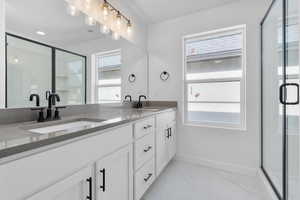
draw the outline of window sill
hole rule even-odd
[[[245,127],[243,127],[227,126],[223,124],[217,124],[203,123],[189,122],[185,122],[184,121],[183,126],[190,127],[208,128],[219,129],[234,130],[244,132],[248,131],[247,130],[247,128]]]

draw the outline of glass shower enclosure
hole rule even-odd
[[[262,113],[261,118],[261,168],[277,196],[281,200],[300,200],[300,149],[299,116],[300,112],[299,103],[299,44],[300,33],[299,18],[299,0],[274,0],[262,21],[261,26],[261,62],[262,66],[261,71],[261,109]]]

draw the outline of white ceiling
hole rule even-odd
[[[128,4],[133,6],[130,7],[134,7],[142,12],[148,22],[154,23],[182,16],[205,9],[209,9],[239,0],[125,0]]]
[[[27,37],[43,42],[62,47],[73,44],[98,39],[105,36],[100,33],[99,26],[88,26],[84,24],[84,19],[82,15],[75,17],[69,16],[66,11],[66,2],[63,0],[6,0],[6,31],[19,35]],[[110,0],[113,1],[118,1],[125,4],[147,22],[152,23],[158,22],[192,13],[200,10],[207,9],[229,3],[238,0],[157,0]],[[48,35],[42,36],[36,34],[38,30],[44,31]],[[88,32],[88,30],[92,30],[94,32]]]
[[[89,26],[85,25],[83,16],[72,17],[67,14],[66,9],[66,4],[64,0],[6,0],[6,31],[22,36],[27,37],[50,44],[64,47],[64,46],[91,40],[98,39],[105,36],[100,31],[99,26]],[[46,36],[40,36],[35,33],[39,30],[45,32]],[[94,32],[88,32],[88,30],[92,30]]]

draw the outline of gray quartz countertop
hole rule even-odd
[[[107,129],[113,128],[131,122],[169,110],[173,110],[177,107],[168,106],[140,109],[135,109],[121,106],[119,107],[105,107],[93,113],[76,115],[65,117],[60,120],[40,123],[34,122],[19,123],[3,125],[0,126],[0,163],[7,162],[18,158],[14,155],[25,153],[29,151],[37,151],[47,146],[52,146],[59,143],[68,142],[76,138],[87,137],[93,133],[99,132],[99,134]],[[73,129],[42,134],[32,132],[29,130],[37,128],[56,125],[81,120],[83,121],[88,120],[99,120],[99,124],[81,127]]]

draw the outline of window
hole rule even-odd
[[[116,50],[114,51],[106,52],[102,52],[95,55],[94,54],[95,62],[96,81],[95,94],[96,102],[99,103],[117,103],[121,101],[121,54],[120,50]]]
[[[200,125],[218,127],[245,129],[245,26],[240,26],[191,36],[184,37],[184,116],[185,124]]]

